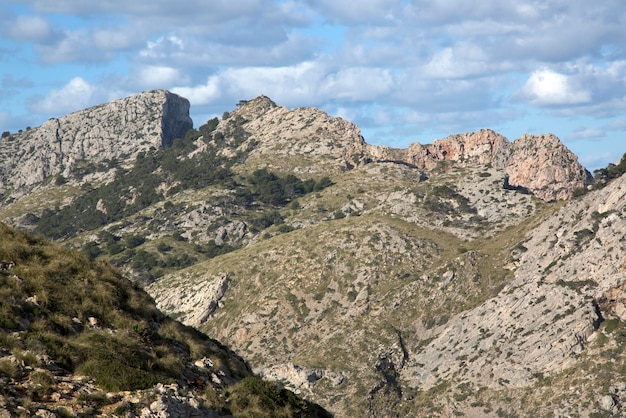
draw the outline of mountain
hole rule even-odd
[[[152,296],[162,311],[228,345],[248,361],[254,372],[320,404],[338,416],[603,416],[622,413],[626,386],[624,375],[624,297],[624,180],[619,164],[602,171],[606,176],[598,183],[554,134],[524,135],[512,142],[488,128],[398,149],[367,144],[356,125],[313,108],[287,109],[264,96],[240,101],[235,109],[165,143],[158,132],[143,138],[128,133],[122,146],[138,152],[99,159],[67,153],[80,169],[61,171],[29,186],[26,193],[7,187],[0,202],[0,220],[86,252],[93,259],[111,262]],[[100,119],[80,119],[86,130],[95,131],[131,103],[144,103],[153,91],[107,105]],[[11,136],[13,140],[0,142],[0,152],[21,148],[35,138],[45,138],[40,127]],[[113,136],[102,137],[101,147],[115,150],[119,145]],[[151,111],[164,115],[161,101]],[[135,142],[150,139],[143,149]],[[174,119],[188,120],[184,111]]]
[[[51,177],[79,175],[88,167],[105,166],[113,161],[132,161],[139,152],[171,145],[174,139],[182,137],[193,125],[190,117],[188,100],[164,90],[156,90],[73,113],[61,118],[52,118],[36,129],[29,129],[3,141],[0,151],[3,163],[0,167],[0,195],[5,199],[18,198],[31,191],[32,187]]]

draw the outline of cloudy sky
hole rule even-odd
[[[286,107],[314,106],[359,124],[368,143],[404,147],[413,141],[424,143],[453,134],[491,128],[513,140],[525,133],[556,133],[588,169],[594,169],[616,161],[626,152],[626,2],[620,0],[369,0],[33,0],[3,0],[0,11],[0,130],[13,132],[80,109],[154,88],[165,88],[189,98],[195,126],[234,108],[238,101],[264,94]]]

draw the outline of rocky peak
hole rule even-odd
[[[174,140],[178,138],[183,138],[189,129],[193,128],[193,122],[189,114],[190,104],[188,100],[171,92],[163,90],[158,90],[153,92],[158,94],[165,93],[165,100],[163,103],[162,115],[161,119],[162,123],[162,147],[170,146]]]
[[[193,125],[189,112],[189,100],[164,90],[154,90],[79,111],[60,118],[51,118],[40,127],[22,132],[13,141],[0,141],[0,193],[17,194],[26,192],[29,187],[44,180],[51,175],[62,174],[68,178],[79,162],[95,165],[117,159],[133,160],[138,153],[154,148],[168,147],[175,138],[182,138]]]
[[[269,165],[279,169],[313,173],[322,170],[348,169],[369,162],[393,162],[411,165],[419,170],[432,171],[442,163],[449,162],[459,167],[492,167],[505,173],[508,177],[508,185],[527,190],[544,201],[569,199],[574,189],[586,186],[592,180],[589,172],[577,162],[577,158],[555,135],[525,135],[511,143],[507,138],[492,130],[484,129],[474,132],[451,135],[428,144],[412,143],[405,149],[397,149],[384,146],[377,146],[366,144],[357,125],[338,117],[333,117],[316,108],[299,108],[290,110],[276,104],[265,95],[248,101],[241,101],[228,118],[240,117],[243,129],[249,134],[247,141],[240,146],[239,151],[249,151],[249,164],[263,166]],[[279,155],[283,157],[273,165],[272,158]],[[227,130],[228,119],[222,129]]]
[[[591,175],[578,161],[577,157],[553,134],[530,135],[526,134],[514,141],[511,148],[510,156],[506,162],[505,171],[509,177],[509,184],[513,186],[520,186],[528,189],[536,196],[545,201],[570,199],[574,189],[586,186],[591,180]]]
[[[241,103],[217,129],[227,136],[238,131],[229,127],[235,117],[242,117],[241,126],[246,132],[248,138],[240,145],[238,150],[248,152],[247,164],[251,166],[270,166],[280,170],[290,170],[309,173],[331,171],[355,165],[347,161],[353,159],[357,160],[362,155],[364,143],[360,130],[356,125],[341,118],[331,116],[319,109],[307,107],[289,109],[277,105],[267,97],[262,96]]]
[[[259,117],[265,113],[270,110],[278,107],[276,103],[272,101],[269,97],[262,95],[250,100],[242,100],[237,104],[238,108],[232,112],[231,116],[240,116],[247,120],[251,120],[255,119]]]

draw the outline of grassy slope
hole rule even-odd
[[[70,251],[18,232],[0,224],[0,259],[16,264],[0,271],[0,396],[9,412],[27,414],[42,407],[58,412],[67,400],[56,403],[50,396],[61,381],[73,375],[87,375],[101,390],[112,391],[147,389],[158,382],[167,383],[176,382],[183,386],[200,378],[210,383],[210,375],[200,373],[192,364],[196,359],[209,358],[214,372],[219,372],[228,388],[223,391],[220,384],[209,391],[215,395],[205,398],[205,406],[244,416],[252,412],[261,416],[324,415],[323,411],[272,385],[253,377],[247,365],[223,345],[194,330],[166,317],[158,311],[149,295],[132,284],[113,269],[103,263],[92,261],[75,251]],[[100,404],[89,411],[94,414],[99,413]]]

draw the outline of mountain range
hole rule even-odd
[[[357,125],[314,108],[286,109],[264,96],[240,101],[234,109],[193,129],[187,99],[159,89],[77,112],[3,138],[0,142],[0,220],[14,228],[83,252],[93,262],[106,262],[152,297],[160,312],[219,341],[242,358],[250,372],[286,388],[338,416],[622,416],[626,393],[625,321],[626,244],[624,160],[591,175],[553,134],[525,135],[512,141],[489,129],[409,145],[405,150],[367,144]]]

